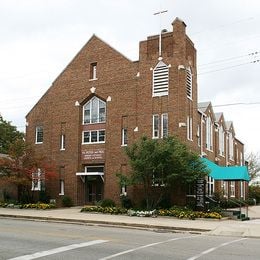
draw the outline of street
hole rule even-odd
[[[212,236],[187,233],[162,233],[143,230],[94,226],[29,221],[9,219],[0,219],[0,259],[4,260],[8,259],[25,260],[41,258],[42,259],[128,259],[184,259],[188,260],[203,259],[241,259],[254,260],[259,259],[260,254],[259,239],[235,237]]]

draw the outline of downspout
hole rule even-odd
[[[200,132],[201,138],[200,143],[201,141],[200,147],[201,145],[201,151],[200,152],[202,157],[203,151],[203,114],[201,114],[201,132],[200,130],[201,134]]]

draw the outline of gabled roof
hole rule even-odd
[[[67,65],[56,78],[51,85],[38,101],[36,103],[27,114],[26,117],[26,119],[33,110],[46,95],[47,97],[47,95],[50,90],[54,85],[62,76],[69,66],[81,55],[84,55],[82,54],[93,40],[101,43],[104,47],[106,47],[110,49],[116,54],[121,56],[127,63],[132,64],[133,64],[133,61],[132,61],[124,55],[118,51],[117,50],[94,34],[92,36],[87,42],[78,52]]]
[[[199,110],[204,113],[205,113],[207,109],[211,104],[210,100],[209,102],[199,102],[198,105],[198,110]]]
[[[225,121],[223,112],[219,112],[215,113],[215,119],[216,123],[220,124],[218,125],[223,125],[223,128],[226,129],[226,122]],[[222,117],[223,120],[221,120]]]
[[[219,113],[215,113],[215,116],[216,122],[219,122],[220,119],[223,114],[222,112],[217,112]]]
[[[226,126],[228,131],[229,130],[233,123],[232,121],[226,121]]]
[[[201,113],[203,113],[208,116],[209,114],[211,118],[211,121],[212,119],[214,123],[215,121],[215,113],[214,113],[212,105],[210,101],[206,102],[202,102],[198,103],[198,111]]]
[[[234,134],[235,136],[235,129],[234,131],[233,121],[226,121],[226,129],[227,131],[231,131],[231,129]]]

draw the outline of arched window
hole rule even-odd
[[[169,79],[169,69],[167,65],[164,62],[160,61],[159,62],[156,66],[153,71],[153,91],[152,95],[155,96],[161,96],[168,95]]]
[[[96,97],[94,97],[86,103],[83,107],[83,124],[100,123],[102,123],[106,121],[106,103],[98,98]]]

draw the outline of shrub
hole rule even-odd
[[[115,207],[115,202],[113,200],[109,199],[105,199],[100,201],[96,204],[99,206],[104,207]]]
[[[254,198],[249,198],[245,200],[245,202],[246,204],[251,206],[254,205],[255,205],[256,201]]]
[[[51,196],[47,195],[46,191],[40,191],[39,194],[39,201],[43,203],[47,203],[50,201],[50,197]]]
[[[73,202],[71,198],[68,196],[64,196],[62,199],[62,206],[65,207],[72,207],[73,206]]]
[[[165,196],[165,198],[164,196],[160,202],[159,202],[157,207],[158,209],[161,208],[165,209],[169,209],[172,205],[171,201],[169,197]]]
[[[133,207],[133,205],[131,199],[127,196],[121,196],[121,206],[126,209],[129,209]]]
[[[252,185],[253,186],[249,186],[249,198],[255,199],[257,204],[260,203],[260,186],[256,186]]]

